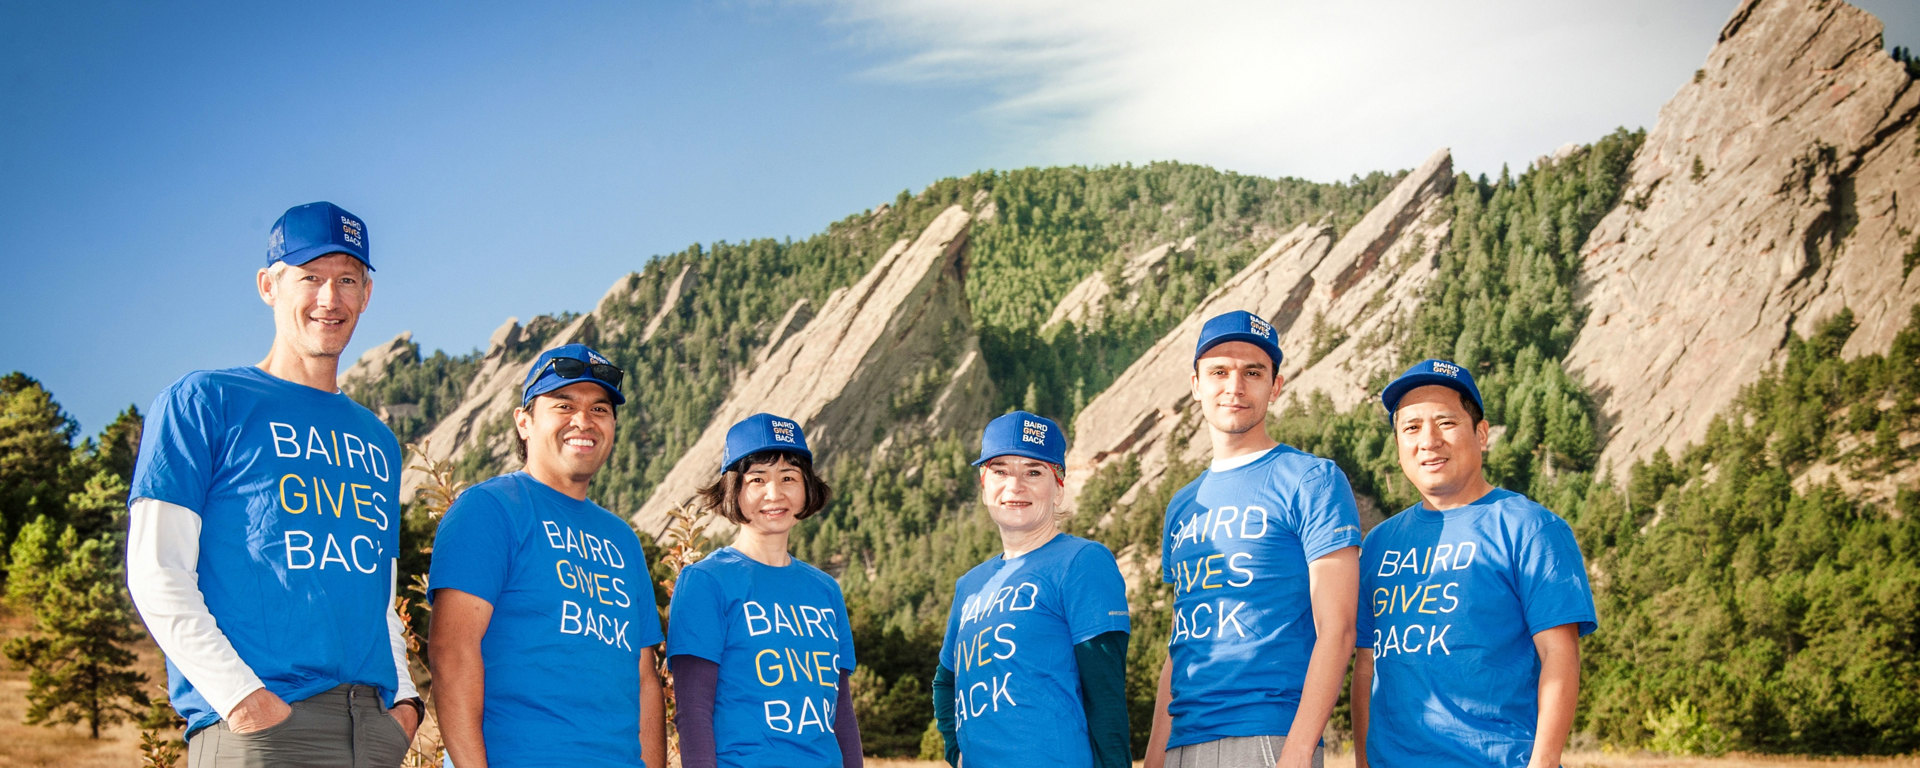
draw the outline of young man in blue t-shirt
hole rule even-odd
[[[1598,625],[1579,546],[1565,521],[1522,495],[1492,486],[1484,477],[1481,459],[1490,439],[1481,398],[1470,372],[1445,360],[1425,360],[1388,385],[1381,395],[1395,433],[1400,466],[1423,500],[1373,528],[1363,545],[1352,709],[1358,766],[1436,765],[1553,768],[1558,765],[1574,719],[1579,673],[1578,640]]]
[[[637,536],[627,522],[586,498],[590,482],[612,453],[623,372],[586,345],[570,344],[541,353],[525,377],[521,405],[513,414],[524,470],[491,479],[463,492],[437,528],[428,592],[434,606],[429,646],[441,732],[451,760],[458,768],[534,765],[665,767],[664,703],[652,647],[664,641],[648,568]]]
[[[272,228],[266,265],[256,273],[258,296],[272,308],[275,332],[270,352],[258,365],[190,373],[160,394],[147,415],[129,497],[128,588],[166,660],[170,701],[187,722],[189,761],[194,765],[399,766],[423,713],[408,674],[403,629],[393,607],[400,514],[398,479],[402,458],[395,436],[374,415],[337,390],[338,360],[370,298],[372,278],[366,226],[360,219],[328,202],[290,208]]]
[[[1234,311],[1208,319],[1201,330],[1190,384],[1212,439],[1212,464],[1200,477],[1176,493],[1168,505],[1163,533],[1162,577],[1174,587],[1174,621],[1168,661],[1163,668],[1146,763],[1149,768],[1305,768],[1323,763],[1320,735],[1335,704],[1352,653],[1360,530],[1353,495],[1344,473],[1330,461],[1279,444],[1265,432],[1267,410],[1278,398],[1284,381],[1277,371],[1282,358],[1271,324],[1248,312]]]

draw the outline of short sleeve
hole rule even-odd
[[[144,421],[129,499],[149,498],[174,504],[198,513],[205,512],[207,496],[215,471],[216,446],[223,442],[223,436],[213,434],[222,427],[206,388],[194,385],[195,377],[189,377],[173,383],[155,399]]]
[[[435,536],[428,580],[430,602],[435,591],[444,588],[456,589],[496,604],[510,574],[514,551],[514,543],[507,511],[494,494],[481,489],[474,489],[459,496],[441,522]]]
[[[1371,648],[1374,618],[1373,598],[1371,592],[1374,587],[1375,579],[1369,569],[1369,550],[1378,543],[1371,534],[1363,544],[1359,559],[1360,574],[1358,588],[1356,592],[1357,603],[1355,617],[1355,648]],[[1381,530],[1376,526],[1375,535]]]
[[[827,582],[834,591],[835,601],[838,607],[838,614],[836,618],[836,628],[838,633],[840,649],[840,660],[838,667],[849,672],[857,668],[857,662],[853,635],[843,594],[836,583],[828,577]]]
[[[1080,549],[1071,560],[1063,580],[1065,612],[1072,643],[1078,644],[1110,631],[1130,632],[1130,621],[1125,584],[1111,551],[1102,544],[1092,542]]]
[[[1347,547],[1357,546],[1362,542],[1356,503],[1346,474],[1330,461],[1321,461],[1301,477],[1295,496],[1298,527],[1296,531],[1308,562]]]
[[[634,594],[645,596],[641,601],[643,608],[634,619],[640,646],[649,647],[658,645],[666,641],[660,617],[659,607],[653,598],[655,591],[653,587],[650,565],[644,560],[644,551],[636,537],[634,551],[643,553],[637,571],[640,582]]]
[[[1174,561],[1172,557],[1170,544],[1171,540],[1170,535],[1163,533],[1161,540],[1162,549],[1161,560],[1162,581],[1166,584],[1176,584],[1173,567]]]
[[[1577,624],[1578,635],[1583,636],[1597,630],[1597,616],[1581,553],[1570,527],[1563,519],[1542,510],[1550,519],[1533,531],[1521,544],[1519,556],[1515,558],[1517,591],[1530,635],[1564,624]]]
[[[956,582],[943,641],[939,655],[939,664],[950,671],[954,670],[956,665],[955,650],[960,619],[963,606],[963,598],[960,592],[960,582]]]
[[[667,650],[669,656],[690,655],[720,664],[726,645],[726,600],[718,582],[706,569],[686,568],[679,575],[669,607]]]
[[[1173,494],[1163,514],[1163,529],[1161,539],[1161,566],[1163,583],[1177,584],[1174,571],[1173,542],[1176,534],[1175,521],[1178,517],[1177,511],[1183,508],[1189,501],[1194,484],[1190,484]]]

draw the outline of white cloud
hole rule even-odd
[[[887,63],[871,74],[898,81],[947,83],[990,89],[996,103],[977,118],[1031,152],[1033,163],[1098,163],[1174,159],[1247,172],[1331,180],[1369,171],[1412,167],[1438,147],[1451,146],[1460,170],[1495,173],[1503,162],[1518,168],[1568,142],[1590,142],[1618,125],[1651,127],[1659,107],[1701,65],[1734,3],[1661,0],[1575,2],[1379,0],[1375,2],[1081,2],[1018,0],[833,0],[831,16],[852,42],[881,52]]]

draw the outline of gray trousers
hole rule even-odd
[[[224,720],[197,732],[189,739],[188,768],[262,768],[288,766],[299,768],[398,768],[405,757],[410,743],[399,723],[388,713],[376,688],[364,685],[344,685],[290,704],[292,713],[286,720],[262,730],[243,734],[232,732]]]
[[[1164,764],[1165,768],[1274,768],[1285,741],[1285,736],[1228,737],[1212,741],[1178,747],[1168,750]],[[1311,759],[1313,768],[1324,768],[1324,748],[1316,746]]]

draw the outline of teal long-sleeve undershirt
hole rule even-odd
[[[1129,634],[1113,630],[1073,646],[1081,684],[1081,698],[1087,721],[1093,764],[1098,768],[1127,768],[1130,764],[1130,735],[1125,688],[1125,667]],[[954,694],[954,672],[942,664],[937,668],[932,685],[937,728],[943,736],[945,762],[957,768],[960,756]]]

